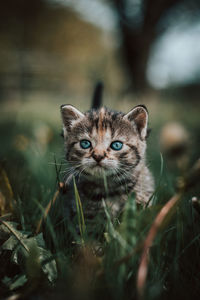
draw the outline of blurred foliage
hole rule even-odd
[[[186,0],[162,0],[164,1],[157,0],[153,1],[147,0],[110,0],[109,3],[112,3],[116,13],[121,33],[123,56],[125,64],[130,76],[130,83],[135,91],[143,92],[149,87],[146,74],[149,58],[155,42],[170,26],[176,26],[180,20],[184,21],[187,26],[198,19],[200,8],[199,0],[194,0],[190,1]]]
[[[74,5],[70,4],[70,0],[66,6],[62,2],[38,0],[28,2],[24,0],[12,1],[1,2],[0,19],[0,99],[4,100],[16,97],[25,100],[27,92],[38,91],[57,96],[58,93],[62,95],[80,95],[89,90],[91,86],[97,79],[102,78],[107,82],[107,86],[110,91],[119,94],[132,90],[144,94],[149,86],[146,74],[149,58],[154,48],[155,43],[170,27],[177,26],[181,21],[187,27],[198,21],[200,5],[198,0],[174,0],[154,1],[120,0],[98,1],[111,8],[113,16],[118,22],[119,26],[113,29],[114,33],[104,30],[90,23],[73,9]],[[197,73],[194,78],[197,84],[199,80]],[[196,92],[199,96],[199,87]]]
[[[147,84],[145,72],[152,45],[178,15],[185,15],[191,23],[199,12],[199,1],[134,1],[122,0],[103,1],[115,9],[122,35],[115,37],[84,21],[70,9],[59,5],[52,5],[47,1],[38,0],[30,1],[21,0],[15,1],[9,0],[1,3],[0,18],[0,98],[1,102],[0,117],[0,262],[0,299],[62,299],[74,299],[136,299],[136,284],[137,272],[141,257],[143,243],[157,214],[176,191],[177,178],[184,176],[199,157],[200,132],[199,127],[199,85],[178,89],[174,88],[158,93],[149,90],[145,97],[127,93],[127,87],[131,86],[138,90],[145,89]],[[65,197],[59,184],[62,180],[64,155],[63,141],[60,136],[59,105],[68,102],[85,111],[90,105],[90,91],[92,83],[102,76],[107,87],[104,104],[122,111],[129,111],[135,104],[143,103],[148,106],[150,113],[150,125],[153,129],[148,141],[147,160],[156,180],[156,188],[152,200],[153,206],[141,211],[136,207],[133,194],[128,200],[125,212],[121,219],[112,221],[105,203],[106,229],[99,239],[88,237],[85,230],[84,213],[77,189],[76,194],[78,212],[74,222],[70,223],[59,217]],[[197,185],[183,195],[180,203],[171,217],[167,219],[149,251],[150,258],[148,275],[145,291],[145,299],[150,300],[176,298],[186,299],[190,298],[197,299],[200,294],[199,259],[200,243],[199,186]],[[123,57],[126,62],[129,76],[125,76],[120,48],[124,49]],[[81,240],[76,228],[82,229]],[[98,221],[93,231],[98,234]]]
[[[5,100],[11,96],[14,97],[19,96],[21,99],[26,100],[26,92],[36,91],[52,93],[55,97],[57,93],[68,95],[73,92],[75,94],[78,86],[79,93],[83,92],[86,87],[90,88],[91,82],[102,76],[109,81],[111,86],[117,87],[122,78],[115,55],[113,57],[112,37],[104,33],[98,28],[83,20],[73,11],[69,8],[61,5],[52,5],[45,0],[28,1],[21,0],[15,1],[10,0],[1,4],[0,17],[0,41],[1,45],[0,50],[0,99]],[[111,81],[111,76],[116,79]]]
[[[82,236],[82,242],[75,228],[84,227],[84,209],[82,213],[77,191],[77,205],[79,209],[80,223],[76,217],[72,223],[60,218],[63,201],[66,201],[64,193],[57,192],[58,182],[62,181],[63,162],[64,156],[63,141],[59,134],[59,128],[58,123],[59,113],[56,111],[57,119],[51,119],[56,105],[51,103],[43,116],[43,121],[39,121],[38,116],[41,106],[37,105],[36,111],[31,115],[28,110],[23,114],[15,115],[14,110],[1,117],[0,134],[3,147],[0,148],[1,166],[0,188],[1,210],[3,214],[0,218],[0,260],[1,264],[0,281],[0,293],[3,300],[15,295],[16,299],[38,297],[42,299],[64,299],[67,294],[69,298],[88,299],[134,299],[137,293],[136,286],[137,273],[143,246],[143,242],[157,214],[163,206],[175,192],[177,177],[187,174],[194,161],[198,158],[198,135],[199,129],[197,108],[172,102],[159,101],[156,105],[153,101],[150,106],[150,119],[153,130],[148,141],[148,161],[156,179],[156,189],[152,200],[153,206],[144,210],[137,210],[133,194],[127,203],[125,212],[121,220],[112,221],[105,205],[105,213],[107,217],[107,224],[102,238],[96,239],[89,237],[84,232]],[[150,250],[149,270],[145,291],[145,299],[168,299],[175,296],[187,300],[190,294],[195,299],[199,293],[199,267],[198,260],[200,247],[199,206],[199,187],[197,186],[184,194],[172,217],[167,219],[157,236]],[[183,148],[183,154],[187,156],[186,166],[178,163],[182,154],[169,150],[182,144],[189,145]],[[163,155],[160,155],[158,141],[162,135]],[[179,125],[176,132],[173,127],[174,116]],[[170,124],[161,131],[161,127],[167,119]],[[93,237],[98,235],[98,225],[93,230]],[[43,215],[45,221],[45,225],[38,227]],[[32,112],[35,101],[29,103]],[[177,136],[177,132],[184,133]]]

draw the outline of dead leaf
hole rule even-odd
[[[5,170],[0,167],[0,215],[5,215],[3,214],[9,213],[13,211],[13,192],[7,175],[5,171]]]

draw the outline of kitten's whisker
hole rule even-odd
[[[122,183],[119,175],[118,169],[116,167],[112,170],[114,171],[114,175],[115,175],[113,179],[114,179],[114,181],[118,183]],[[116,180],[115,176],[117,176],[117,179],[119,180]]]
[[[121,184],[122,183],[121,180],[120,176],[118,174],[117,170],[115,170],[115,176],[117,176],[117,178],[114,178],[114,181]]]
[[[125,169],[123,165],[122,166],[122,167],[119,166],[118,168],[120,171],[128,176],[130,176],[130,172]]]
[[[73,176],[75,177],[78,173],[78,171],[73,170],[73,172],[69,173],[66,179],[64,181],[66,185],[70,180],[71,180]]]
[[[72,177],[78,175],[80,171],[79,169],[82,167],[82,164],[80,163],[76,164],[72,164],[72,166],[70,166],[63,171],[64,175],[65,173],[64,177],[64,181],[66,182],[69,182]]]
[[[78,182],[80,180],[81,172],[82,174],[84,170],[87,169],[87,166],[84,167],[83,166],[79,173],[78,178]]]
[[[116,170],[117,175],[119,175],[118,178],[120,178],[120,181],[123,185],[124,183],[125,182],[121,182],[123,181],[121,180],[126,181],[129,176],[130,178],[130,175],[126,170],[119,168],[114,169]]]

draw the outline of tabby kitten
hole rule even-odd
[[[145,159],[148,116],[148,112],[145,106],[141,105],[136,106],[128,113],[116,112],[104,107],[97,109],[92,109],[86,113],[82,113],[72,105],[61,105],[61,112],[63,123],[67,165],[65,178],[68,194],[67,201],[71,203],[72,210],[75,210],[73,188],[73,177],[75,177],[76,184],[79,192],[81,201],[84,207],[84,215],[86,219],[93,219],[98,213],[103,211],[102,203],[102,199],[104,199],[113,216],[119,215],[122,211],[128,196],[131,192],[135,192],[137,203],[143,206],[147,204],[154,190],[154,183],[153,178],[146,164]]]

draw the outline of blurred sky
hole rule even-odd
[[[82,18],[87,21],[90,22],[95,25],[100,27],[104,30],[107,30],[112,31],[116,30],[117,22],[117,21],[111,7],[101,1],[95,0],[48,0],[48,2],[50,2],[54,4],[60,4],[65,5],[72,8],[81,15]]]
[[[168,30],[157,42],[154,46],[152,50],[152,54],[150,57],[149,66],[147,71],[147,75],[149,80],[152,85],[158,88],[163,88],[169,85],[173,85],[181,84],[185,82],[189,83],[194,82],[195,78],[200,78],[200,22],[189,26],[184,23],[181,24],[177,27],[173,27]]]
[[[164,88],[173,84],[191,83],[195,78],[200,78],[200,20],[189,24],[187,19],[181,18],[178,20],[174,20],[163,35],[158,39],[152,49],[152,53],[150,57],[149,64],[147,71],[147,77],[152,86],[156,88]],[[116,32],[117,22],[114,12],[105,2],[97,0],[48,0],[54,4],[62,4],[71,7],[80,14],[82,18],[100,27],[104,30]]]

